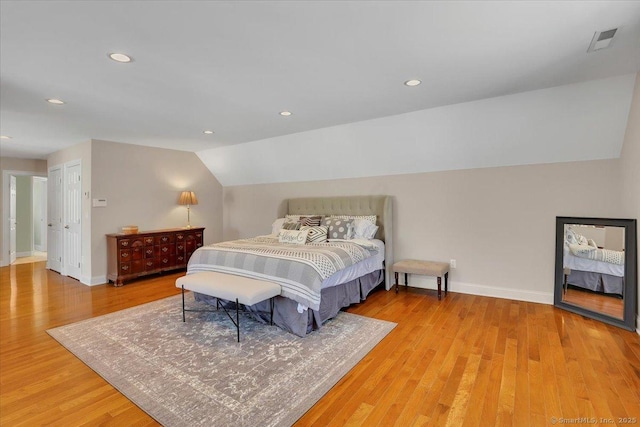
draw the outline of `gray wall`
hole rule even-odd
[[[33,199],[32,180],[32,176],[16,176],[16,219],[17,223],[16,228],[16,252],[18,256],[29,256],[33,250],[33,216],[32,203]]]
[[[222,240],[222,186],[194,153],[190,152],[94,140],[92,141],[91,198],[107,198],[107,207],[87,207],[91,217],[91,238],[92,276],[94,282],[106,276],[106,234],[120,232],[122,225],[137,225],[141,231],[187,226],[187,208],[177,204],[180,191],[191,190],[196,193],[199,204],[191,207],[191,225],[205,227],[205,245]]]
[[[625,139],[621,155],[622,191],[623,215],[628,218],[635,218],[640,220],[640,73],[636,78],[636,83],[634,92],[634,96],[629,117]],[[640,334],[640,316],[638,316],[637,325]],[[638,265],[640,268],[640,250],[638,253]],[[638,295],[638,307],[640,307],[640,289]]]
[[[619,186],[619,160],[593,161],[493,168],[324,181],[224,187],[224,239],[230,239],[268,233],[282,200],[289,197],[385,194],[394,196],[394,259],[414,258],[441,261],[457,260],[457,268],[451,272],[452,290],[550,303],[553,299],[555,223],[555,216],[585,216],[610,217],[620,215],[620,193],[610,190]],[[412,283],[420,286],[433,287],[433,281],[416,277]],[[592,197],[598,193],[597,203]]]

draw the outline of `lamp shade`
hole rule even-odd
[[[181,205],[197,205],[198,203],[197,197],[193,191],[183,191],[180,195],[179,201],[178,204]]]

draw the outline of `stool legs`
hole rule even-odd
[[[448,288],[448,274],[450,273],[446,272],[444,277],[445,279],[445,297],[447,296]]]
[[[395,277],[395,292],[398,293],[399,286],[398,281],[399,273],[397,272],[394,273]]]
[[[437,293],[438,300],[441,300],[441,277],[439,276],[438,275],[437,279],[438,295]]]

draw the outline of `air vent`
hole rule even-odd
[[[618,32],[619,28],[616,28],[608,30],[595,32],[595,33],[587,51],[587,52],[591,52],[604,49],[610,47],[612,44],[615,36]]]

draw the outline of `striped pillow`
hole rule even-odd
[[[322,243],[327,241],[327,237],[328,229],[326,226],[302,226],[299,231],[308,231],[306,243]]]
[[[282,225],[281,229],[290,230],[299,230],[300,226],[300,223],[287,220],[282,224]]]
[[[322,216],[316,215],[318,216],[301,216],[299,220],[301,226],[320,226],[322,221]]]

